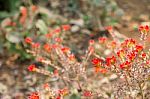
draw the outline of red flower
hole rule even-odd
[[[119,50],[117,53],[118,57],[120,58],[124,58],[125,54],[124,50]]]
[[[94,37],[94,34],[92,33],[88,36],[93,37]]]
[[[131,44],[129,43],[134,44],[135,44],[136,41],[134,39],[130,38],[128,39],[126,39],[123,43],[128,46],[129,45]]]
[[[54,73],[54,74],[56,77],[59,73],[57,69],[55,69],[53,73]]]
[[[116,58],[117,57],[114,56],[106,58],[106,62],[107,66],[109,66],[115,64],[116,60]]]
[[[128,59],[131,61],[133,61],[137,55],[137,52],[135,51],[133,51],[127,55]]]
[[[25,42],[29,44],[31,44],[32,43],[32,39],[30,37],[26,37],[28,38],[25,38]]]
[[[45,59],[43,57],[39,57],[37,60],[37,61],[41,62]]]
[[[133,39],[127,39],[126,41],[125,39],[125,44],[129,47],[133,47],[135,45],[136,41]]]
[[[32,5],[31,8],[32,12],[34,12],[39,8],[35,5]]]
[[[149,32],[150,28],[147,24],[145,27],[146,32]]]
[[[48,44],[44,44],[43,48],[44,46],[44,50],[47,50],[45,51],[50,52],[51,48],[52,47]]]
[[[52,32],[56,33],[60,33],[61,31],[61,29],[59,28],[56,29]]]
[[[110,31],[114,30],[113,29],[113,27],[112,26],[108,26],[104,28],[107,30]]]
[[[93,67],[95,68],[95,72],[97,73],[102,69],[98,66]]]
[[[71,50],[69,49],[71,48],[66,47],[62,47],[64,48],[61,48],[61,51],[65,53]]]
[[[63,40],[60,38],[55,38],[56,43],[57,42],[61,42]]]
[[[90,91],[84,91],[83,94],[83,96],[87,97],[91,97],[92,96],[92,92]]]
[[[101,59],[97,58],[93,58],[95,59],[92,59],[92,63],[93,65],[97,65],[101,63]]]
[[[6,26],[16,26],[16,22],[14,22],[10,20],[10,22],[9,20],[6,24]]]
[[[146,56],[146,53],[142,53],[141,57],[142,55],[142,58],[146,58],[147,54]]]
[[[70,25],[62,25],[62,29],[65,31],[69,30],[71,27]]]
[[[32,92],[28,98],[29,99],[40,99],[39,94],[38,92]]]
[[[57,96],[56,99],[61,99],[61,96]]]
[[[107,69],[103,68],[102,67],[99,71],[104,74],[108,71]]]
[[[150,60],[147,60],[146,63],[148,66],[150,64]]]
[[[34,64],[30,65],[28,67],[29,72],[30,71],[34,71],[36,68]]]
[[[139,31],[143,33],[148,33],[150,31],[150,27],[147,25],[143,26],[145,25],[141,25],[139,28]]]
[[[143,46],[139,45],[136,45],[135,47],[138,52],[142,51],[143,50]]]
[[[97,40],[99,40],[99,43],[105,43],[107,39],[106,37],[101,37]]]
[[[58,90],[58,94],[63,96],[69,93],[69,90],[66,88]]]
[[[117,43],[114,41],[112,41],[110,45],[112,49],[113,48],[114,49],[115,48]]]
[[[89,44],[92,45],[96,42],[93,40],[89,40]]]
[[[25,16],[27,15],[27,8],[22,6],[20,9],[22,15]]]
[[[52,33],[49,33],[45,35],[47,38],[51,38],[52,37]]]
[[[49,89],[49,84],[47,83],[46,84],[45,83],[43,87],[45,88],[43,89]]]
[[[75,59],[75,55],[74,54],[70,54],[69,56],[69,60],[74,60]]]
[[[144,26],[140,25],[142,26],[139,26],[139,31],[140,31],[144,30]]]
[[[33,43],[32,46],[34,48],[39,48],[40,44],[41,43]]]
[[[127,61],[125,62],[121,64],[120,65],[121,70],[122,69],[129,68],[131,63],[132,62]]]
[[[55,48],[53,49],[60,47],[56,44],[52,44],[52,48]]]

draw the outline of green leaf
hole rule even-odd
[[[20,33],[16,32],[11,32],[13,33],[8,33],[6,34],[6,38],[9,42],[14,43],[20,43],[22,39],[22,35],[21,37]]]
[[[36,27],[39,29],[40,33],[45,34],[48,32],[48,28],[47,27],[43,20],[38,20],[36,24]]]
[[[53,72],[54,70],[54,68],[50,66],[48,66],[48,70],[49,72]]]
[[[73,93],[70,97],[70,99],[81,99],[80,95],[74,94]]]

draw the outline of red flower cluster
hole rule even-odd
[[[123,50],[119,50],[117,53],[118,57],[122,59],[123,58],[125,57],[125,51]]]
[[[99,43],[105,43],[107,39],[106,37],[101,37],[97,40],[99,40]]]
[[[60,33],[61,32],[61,28],[58,28],[54,30],[53,33]]]
[[[44,48],[45,51],[50,52],[51,48],[52,47],[48,44],[44,44],[43,48]]]
[[[62,96],[64,96],[69,93],[69,90],[66,88],[58,90],[58,94]]]
[[[65,31],[67,31],[72,27],[69,25],[62,25],[62,29]]]
[[[62,25],[61,27],[57,28],[50,32],[45,35],[47,38],[50,38],[54,35],[52,34],[59,33],[63,30],[64,31],[70,30],[69,29],[72,27],[69,25]],[[58,39],[54,41],[60,41],[60,38],[55,38]]]
[[[101,67],[102,65],[102,60],[98,58],[94,58],[93,60],[92,58],[92,64],[94,65],[95,71],[96,73],[101,72],[102,73],[106,73],[107,71],[107,69]]]
[[[127,59],[129,59],[129,61],[133,61],[137,55],[137,53],[134,49],[132,52],[127,55]]]
[[[30,37],[26,37],[28,38],[25,38],[25,42],[29,44],[31,44],[32,43],[32,39]]]
[[[117,57],[114,56],[106,58],[106,65],[109,66],[115,64],[116,60],[116,58]]]
[[[148,33],[150,31],[150,27],[147,25],[143,26],[142,24],[139,28],[139,31],[143,33]]]
[[[62,41],[61,38],[57,38],[59,37],[55,38],[55,41],[60,43]]]
[[[126,39],[122,44],[121,42],[121,47],[126,48],[124,49],[129,48],[130,48],[135,46],[136,42],[134,39],[130,38],[131,39]]]
[[[126,67],[126,69],[130,67],[131,63],[132,62],[126,61],[124,63],[120,64],[120,68],[123,69],[125,69]]]
[[[53,34],[52,33],[48,33],[44,36],[46,36],[46,38],[51,38]]]
[[[92,45],[96,42],[93,40],[89,40],[89,44]]]
[[[116,46],[118,44],[114,41],[110,42],[110,45],[109,45],[113,50]]]
[[[28,70],[30,71],[34,71],[36,68],[37,67],[33,64],[32,64],[28,66]]]
[[[145,53],[143,53],[141,54],[142,58],[146,58],[147,54]]]
[[[92,64],[95,65],[99,65],[101,63],[101,59],[97,58],[93,58],[95,59],[92,59]]]
[[[61,48],[61,51],[65,53],[66,53],[71,50],[69,49],[71,48],[66,47],[62,47],[64,48]]]
[[[83,96],[87,97],[91,97],[92,96],[92,92],[90,91],[84,91],[83,94]]]
[[[68,57],[70,61],[76,60],[75,59],[75,55],[74,54],[70,54]]]
[[[110,31],[114,30],[113,29],[113,27],[112,26],[108,26],[104,28],[107,30]]]
[[[38,92],[32,92],[28,98],[29,99],[40,99],[39,94]]]
[[[40,47],[40,43],[33,43],[32,46],[34,48],[39,48]]]
[[[143,46],[141,45],[136,45],[135,47],[137,52],[139,52],[143,50]]]

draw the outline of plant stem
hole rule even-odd
[[[125,73],[124,77],[125,75],[125,81],[126,79],[127,86],[130,92],[130,95],[132,91],[130,87],[130,86],[127,75]],[[128,96],[131,97],[131,95]]]
[[[141,84],[139,83],[138,83],[140,90],[142,98],[143,99],[144,99],[144,95]]]

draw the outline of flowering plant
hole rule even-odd
[[[28,65],[28,71],[40,73],[46,75],[50,78],[50,81],[44,84],[43,90],[45,91],[38,90],[36,94],[38,93],[38,97],[34,98],[35,99],[39,99],[39,97],[45,97],[45,93],[48,93],[48,97],[54,99],[63,99],[66,97],[70,97],[75,94],[81,98],[88,98],[92,99],[99,98],[118,98],[123,97],[128,99],[140,97],[143,99],[149,95],[149,87],[150,67],[150,52],[146,48],[146,43],[145,43],[149,30],[149,26],[140,26],[139,30],[141,33],[141,40],[142,40],[141,44],[132,38],[128,38],[121,42],[116,38],[112,28],[108,28],[111,35],[112,33],[113,41],[105,37],[100,37],[97,42],[90,39],[88,48],[85,52],[85,54],[80,62],[76,57],[71,51],[71,49],[64,44],[63,41],[65,38],[65,33],[70,29],[70,25],[62,25],[62,26],[46,34],[43,43],[35,42],[33,38],[27,37],[25,41],[28,47],[29,45],[31,49],[27,49],[27,52],[32,54],[38,62],[43,63],[44,67],[40,66],[40,67],[34,64]],[[56,82],[54,87],[51,81]],[[48,70],[49,66],[53,70],[51,71]],[[35,96],[31,94],[29,99],[33,99],[31,96]],[[101,51],[108,51],[107,54]]]

